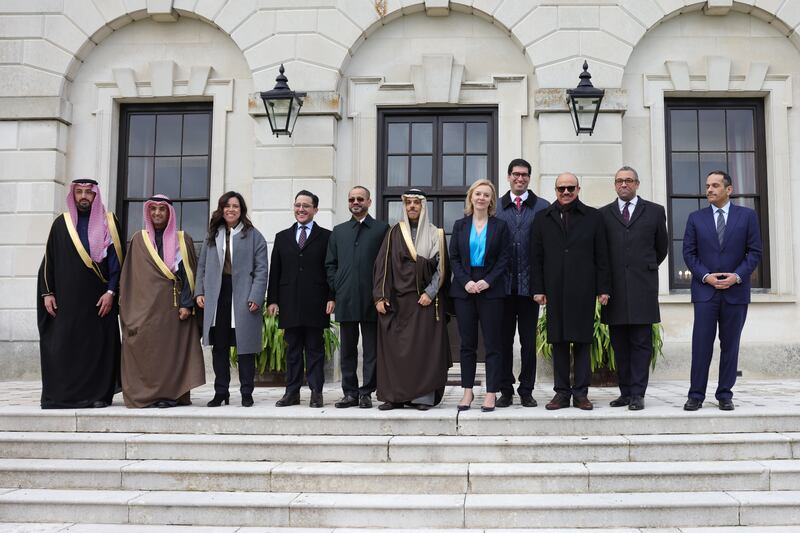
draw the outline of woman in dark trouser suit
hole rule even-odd
[[[230,363],[229,356],[231,347],[237,347],[240,388],[243,407],[252,406],[255,369],[255,353],[262,350],[262,307],[265,298],[268,270],[267,247],[265,239],[254,227],[247,216],[247,207],[240,193],[230,191],[220,197],[217,210],[211,216],[208,238],[204,240],[198,265],[195,295],[199,307],[206,309],[203,324],[203,344],[212,346],[212,357],[215,374],[215,396],[207,405],[214,408],[229,402]]]
[[[465,202],[465,217],[455,222],[450,241],[450,262],[454,278],[449,292],[455,307],[461,341],[460,359],[463,396],[458,406],[459,411],[469,409],[474,396],[473,390],[477,360],[478,323],[483,333],[486,356],[486,394],[481,410],[485,412],[493,411],[502,376],[501,343],[501,331],[508,261],[509,233],[505,222],[495,217],[497,195],[494,185],[490,181],[483,179],[477,181],[469,188]]]

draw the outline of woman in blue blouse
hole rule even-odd
[[[494,410],[502,373],[501,348],[501,330],[505,292],[505,283],[509,258],[510,235],[505,222],[495,217],[497,194],[494,185],[488,180],[482,179],[473,183],[467,193],[465,204],[465,217],[455,222],[450,241],[450,260],[453,277],[450,293],[454,303],[461,341],[460,360],[463,396],[458,405],[458,411],[468,410],[474,398],[473,390],[477,360],[478,324],[483,334],[486,357],[486,393],[481,410],[487,412]]]

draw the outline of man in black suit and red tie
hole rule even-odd
[[[304,371],[304,351],[307,382],[311,390],[310,407],[323,408],[324,354],[323,330],[330,325],[330,315],[334,310],[334,303],[327,281],[325,262],[330,231],[316,224],[313,219],[318,210],[319,198],[309,191],[303,190],[296,194],[293,206],[296,223],[289,228],[276,234],[271,259],[267,298],[268,312],[272,315],[279,314],[279,327],[283,330],[287,344],[286,361],[286,391],[282,398],[275,403],[279,407],[299,404]]]
[[[706,181],[706,195],[710,206],[691,213],[687,221],[683,244],[683,254],[686,265],[692,274],[691,297],[694,308],[694,322],[692,340],[691,384],[684,410],[695,411],[701,407],[705,398],[710,364],[718,326],[721,349],[718,386],[715,395],[720,410],[734,410],[732,389],[737,377],[739,343],[750,300],[750,277],[761,260],[762,245],[757,216],[754,210],[733,204],[730,200],[733,189],[731,177],[723,170],[709,172]]]
[[[628,406],[629,410],[644,410],[644,398],[649,378],[649,367],[652,355],[652,324],[660,322],[658,295],[658,266],[667,256],[668,244],[665,211],[661,205],[646,200],[637,195],[640,182],[636,170],[624,165],[615,175],[614,183],[618,198],[601,209],[608,242],[613,296],[602,310],[602,321],[609,326],[610,338],[615,357],[620,391],[620,396],[609,403],[613,407]]]

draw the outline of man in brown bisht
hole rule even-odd
[[[425,193],[418,189],[409,189],[402,196],[404,210],[402,220],[390,228],[375,261],[373,298],[378,312],[377,348],[377,398],[384,403],[378,409],[389,410],[410,405],[422,411],[441,402],[451,361],[447,332],[444,301],[449,274],[446,270],[448,260],[444,232],[427,221]]]
[[[165,195],[156,195],[145,202],[143,212],[145,229],[133,235],[122,272],[120,286],[120,317],[122,325],[122,384],[124,401],[127,407],[171,407],[190,404],[190,390],[205,383],[205,371],[199,330],[193,310],[194,274],[197,260],[191,237],[182,231],[177,231],[177,221],[172,202]]]

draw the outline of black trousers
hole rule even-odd
[[[478,333],[478,325],[483,333],[486,356],[485,364],[486,374],[486,392],[492,393],[499,391],[502,378],[501,333],[504,298],[487,298],[482,294],[470,294],[467,299],[459,298],[453,298],[461,343],[460,354],[461,384],[465,389],[474,387],[477,359]]]
[[[216,394],[228,395],[230,380],[230,348],[236,345],[235,328],[231,328],[232,284],[231,275],[223,274],[217,305],[215,320],[215,324],[211,329],[209,336],[212,346],[212,363],[215,374],[214,388]],[[238,354],[238,366],[240,385],[240,393],[245,394],[252,394],[254,388],[255,366],[255,354]]]
[[[321,392],[324,382],[324,361],[325,355],[324,351],[323,328],[301,326],[285,329],[284,335],[287,345],[286,393],[297,393],[302,388],[304,365],[309,387],[312,392]]]
[[[349,321],[340,323],[341,342],[340,346],[342,381],[343,394],[357,398],[364,395],[371,395],[376,389],[377,333],[377,322],[362,322]],[[363,359],[362,372],[363,382],[360,388],[357,374],[358,358],[359,325],[361,330]]]
[[[502,328],[502,378],[500,390],[505,395],[513,395],[513,386],[515,382],[513,371],[513,351],[515,334],[518,326],[521,348],[520,356],[521,362],[521,368],[519,376],[519,386],[517,390],[520,395],[528,395],[532,393],[534,386],[536,374],[536,330],[539,313],[539,305],[527,296],[512,295],[505,298],[504,305]]]
[[[580,398],[587,396],[591,377],[590,354],[590,344],[582,343],[572,343],[572,353],[570,353],[570,342],[552,344],[552,355],[554,371],[554,391],[558,394]],[[570,382],[570,362],[573,358],[574,386]]]
[[[652,352],[652,324],[632,324],[630,325],[610,325],[609,328],[611,344],[614,352],[617,369],[620,392],[622,396],[645,396],[646,389],[649,381],[649,368]]]

